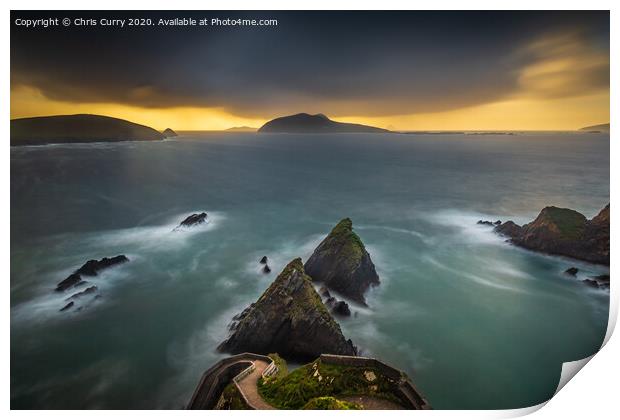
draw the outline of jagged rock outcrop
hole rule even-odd
[[[190,227],[204,223],[205,223],[208,216],[206,212],[201,212],[203,213],[196,213],[189,216],[182,221],[181,222],[178,227]]]
[[[298,360],[310,360],[323,353],[347,355],[356,355],[356,350],[351,341],[344,338],[339,325],[330,314],[312,285],[310,277],[305,273],[301,259],[297,258],[288,264],[259,299],[234,318],[235,322],[231,326],[232,334],[218,346],[218,351],[231,353],[250,352],[262,354],[277,353],[283,356]]]
[[[593,263],[609,265],[610,259],[610,209],[609,204],[590,220],[580,213],[571,209],[552,207],[545,207],[533,222],[520,226],[511,221],[502,224],[496,227],[494,231],[509,237],[513,244],[532,250],[555,255],[560,255]]]
[[[129,259],[124,255],[120,255],[110,258],[105,257],[100,260],[89,260],[84,265],[58,284],[55,290],[59,292],[69,289],[69,288],[81,285],[86,282],[82,280],[82,276],[96,276],[100,271],[115,265],[127,262]]]
[[[364,305],[366,304],[364,295],[370,286],[378,286],[380,282],[373,263],[360,238],[353,230],[352,221],[347,217],[338,223],[314,251],[312,255],[305,264],[306,273],[311,276],[314,282],[321,283],[345,297]]]
[[[597,276],[593,277],[595,278],[590,278],[583,280],[583,283],[589,286],[602,289],[609,290],[610,284],[610,276],[608,275],[601,275]]]
[[[259,263],[264,265],[268,263],[268,258],[267,256],[263,256],[260,260]]]

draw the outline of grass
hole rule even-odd
[[[307,404],[302,407],[302,409],[307,410],[358,410],[363,409],[360,405],[355,403],[344,401],[339,400],[333,397],[318,397],[310,400]]]
[[[562,235],[568,238],[575,239],[581,235],[585,226],[587,219],[580,213],[570,209],[554,207],[547,207],[545,210],[545,216],[556,225]]]
[[[287,376],[288,374],[288,366],[286,360],[279,356],[280,355],[276,353],[267,354],[274,362],[278,369],[278,370],[277,374],[273,377],[270,379],[281,379]]]
[[[346,366],[323,363],[319,359],[297,369],[284,377],[267,381],[259,380],[258,386],[259,392],[266,401],[273,406],[280,409],[300,409],[305,407],[311,400],[322,397],[333,397],[359,395],[366,395],[389,400],[401,404],[401,402],[393,392],[396,386],[394,381],[371,368]]]
[[[234,383],[230,383],[224,390],[220,401],[218,404],[218,409],[227,410],[245,410],[249,409],[245,403],[239,391]]]

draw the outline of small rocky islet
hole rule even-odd
[[[56,292],[61,292],[84,285],[88,283],[82,276],[95,277],[102,271],[111,267],[128,262],[130,260],[124,255],[119,255],[111,258],[105,257],[99,260],[89,260],[65,279],[58,284],[55,289]],[[94,294],[99,290],[96,285],[92,285],[81,291],[73,294],[67,299],[68,303],[59,310],[63,312],[71,308],[75,305],[75,300]],[[101,296],[97,294],[93,299],[97,299]]]

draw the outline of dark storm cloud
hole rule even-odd
[[[516,92],[524,81],[523,70],[557,54],[583,54],[584,49],[609,56],[609,14],[605,12],[202,12],[104,12],[62,13],[13,12],[11,18],[37,18],[47,16],[101,18],[149,17],[153,19],[181,17],[235,17],[278,20],[277,27],[145,28],[57,28],[25,29],[11,24],[11,82],[13,87],[24,85],[38,88],[50,99],[78,102],[112,102],[148,107],[199,106],[224,108],[242,115],[276,114],[300,110],[345,114],[385,115],[444,110],[494,101]],[[572,95],[594,88],[609,88],[608,63],[581,66],[572,79],[582,81],[565,94]],[[542,87],[545,75],[535,74],[526,81]],[[540,95],[561,96],[563,91],[538,89]],[[549,57],[543,45],[547,38],[561,40],[549,48]],[[580,48],[571,51],[563,51],[562,39]]]

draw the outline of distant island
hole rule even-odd
[[[225,130],[225,131],[236,132],[256,132],[257,130],[257,128],[253,127],[243,126],[240,126],[236,127],[232,127]]]
[[[610,132],[610,123],[605,123],[607,124],[602,124],[584,127],[579,129],[579,131],[589,131],[606,132]]]
[[[178,135],[175,131],[170,128],[167,128],[161,133],[167,138],[177,137]]]
[[[155,129],[128,121],[111,117],[88,114],[78,114],[74,115],[66,115],[26,118],[10,120],[10,146],[31,145],[41,145],[55,143],[80,143],[103,142],[138,141],[161,140],[166,137]]]
[[[358,124],[337,122],[330,119],[322,114],[311,115],[306,113],[300,113],[298,114],[276,118],[263,125],[258,131],[260,133],[391,133],[391,131],[381,128]]]

